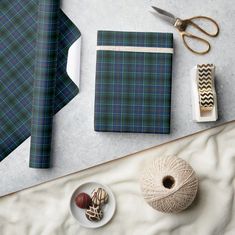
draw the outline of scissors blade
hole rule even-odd
[[[164,20],[165,20],[171,24],[174,25],[176,21],[176,17],[172,14],[162,9],[158,8],[154,6],[151,7],[158,13],[158,15]]]

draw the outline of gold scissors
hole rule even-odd
[[[183,20],[166,11],[156,7],[152,6],[152,7],[158,14],[161,18],[167,21],[173,25],[179,32],[182,38],[184,45],[192,52],[198,54],[205,54],[209,52],[211,48],[211,47],[210,43],[206,40],[200,37],[193,35],[192,33],[186,32],[187,26],[191,26],[195,28],[208,36],[212,37],[216,37],[219,33],[219,27],[216,21],[209,17],[205,16],[197,16],[187,19]],[[215,26],[215,32],[209,32],[201,27],[193,21],[196,20],[202,20],[210,22]],[[188,44],[186,40],[187,38],[190,39],[196,40],[206,45],[206,49],[204,50],[195,50]]]

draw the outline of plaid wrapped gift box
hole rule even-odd
[[[94,123],[95,131],[122,132],[159,133],[166,134],[170,132],[171,94],[172,68],[173,42],[173,35],[169,33],[128,32],[98,31],[97,50],[96,78],[95,99],[95,112]]]

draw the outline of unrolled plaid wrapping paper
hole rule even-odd
[[[66,72],[68,48],[80,37],[80,32],[68,18],[59,8],[59,1],[45,0],[40,1],[36,0],[2,0],[0,3],[0,76],[0,161],[2,160],[26,139],[30,136],[31,131],[32,105],[33,96],[34,97],[32,130],[34,138],[32,139],[30,167],[45,168],[50,167],[50,150],[51,132],[52,114],[56,113],[72,99],[78,92],[78,87],[71,81]]]
[[[170,132],[171,94],[172,66],[173,36],[171,33],[118,32],[109,31],[98,31],[97,52],[96,81],[95,108],[95,114],[94,125],[96,131],[123,132],[160,133],[166,134]]]

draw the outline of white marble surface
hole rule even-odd
[[[234,90],[235,82],[234,52],[235,26],[235,6],[233,1],[215,0],[199,0],[195,1],[187,0],[160,0],[156,1],[144,0],[64,0],[62,4],[63,9],[81,30],[83,36],[80,93],[76,98],[57,114],[54,120],[53,163],[53,168],[46,170],[28,169],[29,147],[29,140],[26,141],[4,160],[0,164],[0,176],[1,182],[0,195],[2,195],[46,181],[63,175],[77,171],[144,149],[202,130],[221,123],[235,119],[235,94]],[[173,75],[172,102],[172,134],[168,135],[100,133],[93,132],[93,109],[94,103],[96,40],[96,32],[103,29],[111,30],[154,31],[173,32],[175,49]],[[197,15],[206,15],[215,18],[221,27],[221,31],[219,37],[211,39],[212,50],[208,55],[202,56],[193,55],[185,49],[179,36],[175,29],[149,13],[151,5],[155,5],[173,12],[178,16],[184,18]],[[217,66],[216,75],[220,120],[212,124],[198,124],[192,122],[190,95],[190,69],[198,63],[213,63]]]

